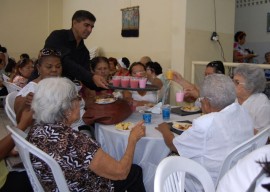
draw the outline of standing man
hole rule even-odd
[[[64,29],[60,30],[56,30],[51,33],[46,40],[44,48],[52,48],[61,51],[62,55],[63,76],[73,80],[75,79],[80,81],[87,87],[91,89],[98,89],[96,87],[107,88],[108,83],[103,77],[98,75],[94,75],[90,72],[89,63],[90,58],[88,50],[84,43],[84,39],[87,39],[91,33],[95,23],[96,19],[94,15],[88,11],[83,10],[79,10],[74,13],[72,20],[72,27],[68,30]]]

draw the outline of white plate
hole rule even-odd
[[[187,112],[195,112],[200,111],[200,108],[196,106],[185,106],[180,108],[182,109],[180,110]]]
[[[114,98],[106,98],[102,99],[97,99],[95,103],[100,104],[107,104],[112,103],[116,101]]]
[[[131,129],[134,125],[133,123],[129,122],[123,122],[119,123],[115,125],[115,129],[119,131],[130,131]],[[118,125],[123,124],[125,124],[126,123],[130,124],[128,125],[128,129],[124,129],[121,127],[119,126],[118,128]]]
[[[173,122],[172,128],[173,127],[175,129],[179,130],[184,131],[191,127],[193,125],[191,123],[177,122]]]

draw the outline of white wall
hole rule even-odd
[[[270,32],[267,32],[267,13],[270,12],[270,2],[265,3],[265,1],[262,1],[264,3],[256,5],[258,4],[243,7],[236,8],[235,25],[235,32],[240,31],[244,31],[247,35],[246,40],[245,47],[248,48],[258,54],[259,56],[256,58],[259,63],[263,63],[264,61],[264,56],[265,52],[269,52],[270,50]],[[261,2],[257,0],[256,0],[254,1],[257,2]]]

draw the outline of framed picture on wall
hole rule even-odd
[[[267,13],[267,32],[270,32],[270,13]]]

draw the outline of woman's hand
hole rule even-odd
[[[30,92],[26,95],[26,99],[25,104],[29,106],[31,106],[32,101],[33,99],[34,93],[32,92]]]
[[[130,133],[129,139],[130,139],[136,142],[140,140],[144,135],[145,137],[145,126],[143,125],[144,123],[144,121],[141,121],[137,123],[132,129]]]
[[[181,74],[175,71],[173,71],[173,81],[178,82],[176,83],[182,84],[180,83],[183,79],[183,78]]]

